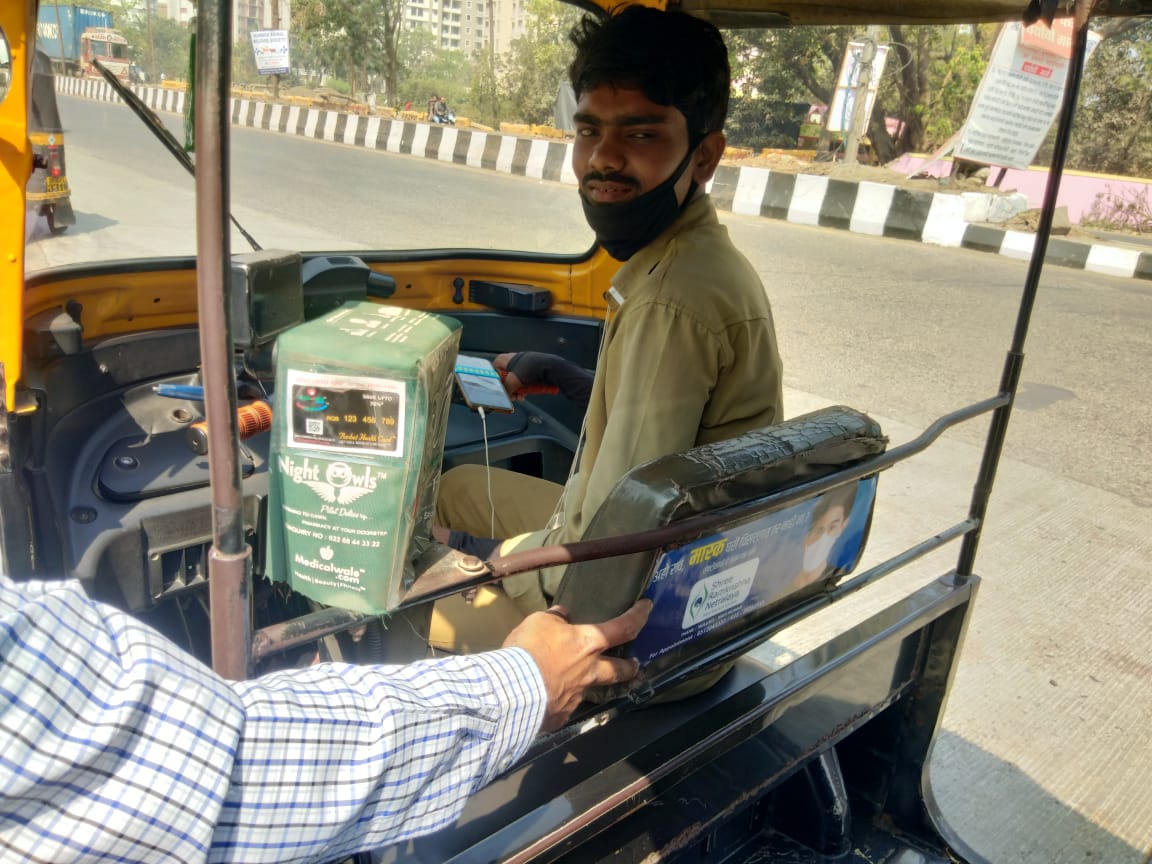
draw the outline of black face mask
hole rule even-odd
[[[589,201],[581,187],[580,195],[585,217],[600,243],[611,256],[620,261],[626,261],[656,238],[674,222],[684,206],[677,201],[674,187],[687,168],[700,141],[690,142],[689,152],[669,178],[647,192],[626,201],[617,203],[597,203]],[[685,205],[692,198],[699,185],[693,180],[684,200]]]

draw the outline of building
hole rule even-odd
[[[288,29],[291,18],[291,0],[234,0],[233,11],[233,42],[247,39],[250,32],[257,30]]]
[[[526,32],[527,4],[524,0],[405,0],[404,15],[405,26],[412,29],[424,29],[432,32],[441,48],[460,50],[470,54],[488,50],[490,43],[495,46],[495,53],[500,54],[508,51],[513,40]]]
[[[195,16],[195,9],[192,0],[154,0],[154,7],[157,17],[172,19],[183,25],[189,25]]]

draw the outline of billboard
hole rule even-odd
[[[1066,18],[1054,20],[1052,27],[1039,23],[1026,27],[1017,22],[1005,25],[998,36],[988,67],[978,89],[954,153],[955,157],[997,166],[1027,168],[1035,157],[1060,109],[1073,43],[1073,22]],[[1090,31],[1088,43],[1089,56],[1101,38]]]
[[[831,107],[828,113],[826,129],[833,132],[845,132],[850,129],[854,113],[856,96],[858,90],[866,43],[862,41],[850,41],[843,59]],[[879,85],[883,73],[889,46],[885,45],[877,45],[875,51],[865,104],[863,126],[865,130],[874,106]]]
[[[258,73],[262,75],[288,74],[289,70],[289,45],[288,32],[284,30],[263,30],[251,32],[251,37],[256,65]]]

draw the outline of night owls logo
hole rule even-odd
[[[303,465],[297,465],[289,458],[286,465],[281,459],[281,467],[293,480],[307,486],[327,504],[350,505],[377,488],[377,481],[370,466],[358,466],[355,470],[345,462],[333,462],[326,467],[323,480],[319,479],[319,467],[305,458]]]

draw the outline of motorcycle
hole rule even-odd
[[[430,122],[443,125],[455,125],[456,119],[455,112],[447,106],[445,101],[441,99],[437,100],[433,99],[429,104],[428,118]]]

